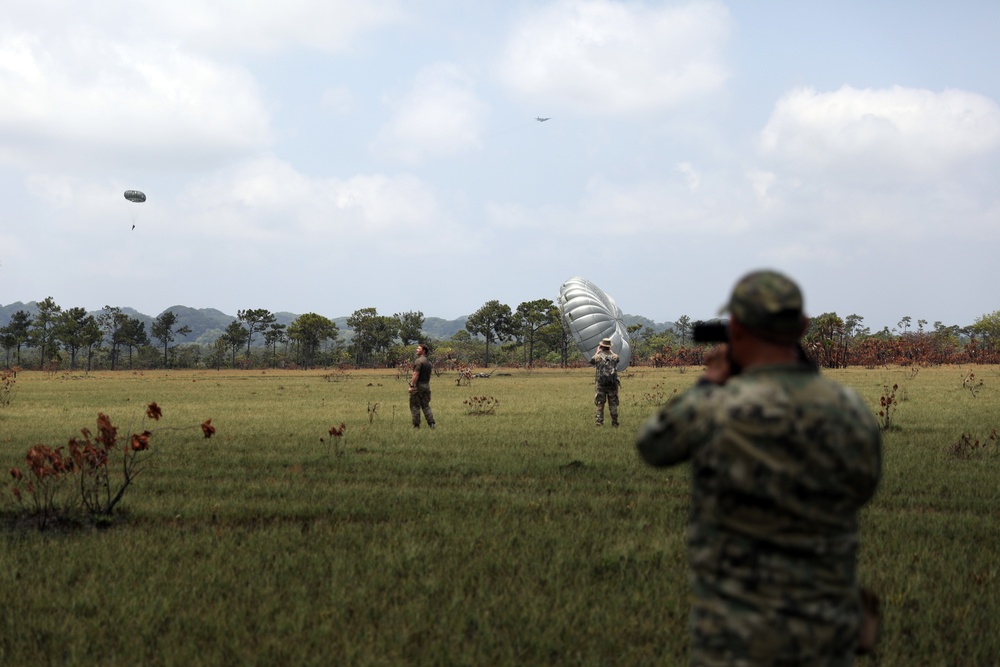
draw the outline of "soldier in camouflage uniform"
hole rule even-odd
[[[858,512],[873,496],[881,474],[881,432],[870,410],[855,392],[820,376],[817,369],[800,361],[797,343],[806,326],[801,293],[793,281],[771,270],[748,274],[738,282],[726,307],[730,314],[729,341],[706,356],[706,371],[698,382],[642,425],[635,441],[640,455],[652,466],[670,466],[690,460],[692,490],[687,542],[691,572],[690,665],[748,666],[755,665],[852,666],[863,614],[855,567],[859,541]]]
[[[619,404],[617,366],[620,356],[612,351],[612,342],[610,338],[604,338],[600,343],[597,351],[591,359],[589,363],[595,366],[596,386],[595,404],[596,408],[596,426],[603,426],[604,420],[604,408],[607,403],[614,428],[619,426],[618,409]]]

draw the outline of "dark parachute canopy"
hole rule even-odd
[[[143,204],[146,200],[146,196],[143,192],[136,190],[125,190],[124,197],[129,203],[127,204],[132,222],[132,229],[134,230]]]

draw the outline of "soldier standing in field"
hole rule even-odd
[[[428,425],[431,429],[435,428],[435,420],[430,406],[431,392],[429,384],[432,371],[432,364],[428,359],[429,347],[424,343],[418,343],[417,348],[417,358],[413,366],[413,371],[409,386],[409,402],[411,411],[412,421],[414,428],[420,428],[422,410]]]
[[[880,430],[874,416],[856,392],[820,376],[816,367],[802,361],[797,344],[807,325],[800,288],[791,280],[771,270],[751,273],[737,283],[726,308],[730,314],[728,341],[705,356],[706,370],[696,384],[669,403],[639,429],[636,442],[639,453],[652,466],[669,466],[691,461],[691,502],[687,538],[692,593],[690,617],[691,665],[807,665],[841,667],[854,664],[854,653],[865,646],[860,633],[874,617],[865,615],[856,575],[856,560],[859,543],[858,511],[872,498],[880,478],[882,457]]]
[[[607,402],[613,427],[619,427],[618,414],[619,401],[618,390],[619,382],[617,374],[617,366],[620,356],[612,351],[612,342],[610,338],[604,338],[600,343],[597,351],[591,359],[590,364],[595,366],[596,386],[595,404],[596,408],[596,426],[604,426],[604,407]]]

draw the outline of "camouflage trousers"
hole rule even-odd
[[[431,396],[431,391],[428,384],[422,385],[418,384],[413,392],[409,396],[409,401],[413,426],[419,428],[421,421],[421,412],[422,412],[429,426],[433,428],[435,424],[434,417],[430,406]]]
[[[597,425],[603,425],[604,421],[604,413],[605,403],[607,403],[613,425],[618,426],[618,416],[619,398],[617,385],[610,386],[598,384],[596,390],[595,400],[596,412],[595,416]]]
[[[854,666],[854,651],[858,627],[848,618],[831,618],[825,621],[749,608],[742,605],[732,605],[713,598],[703,599],[695,598],[692,602],[690,621],[691,637],[690,666],[695,667],[848,667]]]

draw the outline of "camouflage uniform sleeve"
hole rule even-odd
[[[691,458],[695,446],[707,440],[711,435],[714,425],[714,397],[721,388],[709,383],[699,383],[669,402],[639,428],[636,438],[636,446],[640,455],[648,464],[659,467],[679,464]]]

